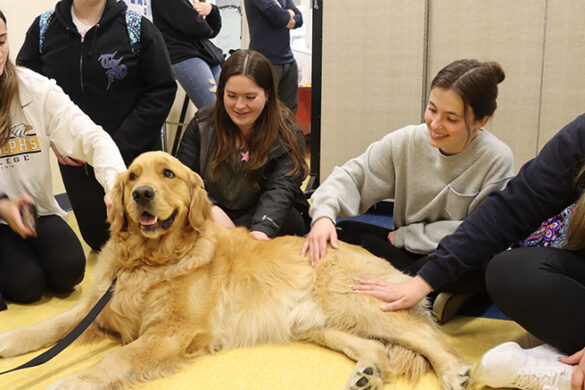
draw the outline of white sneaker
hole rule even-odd
[[[474,371],[474,379],[493,388],[509,387],[527,390],[571,390],[571,384],[572,366],[562,363],[541,348],[530,353],[524,350],[515,342],[507,342],[493,348],[484,354]]]
[[[543,344],[526,350],[524,351],[534,356],[538,356],[543,358],[554,359],[558,360],[559,358],[568,356],[557,349],[547,344]]]

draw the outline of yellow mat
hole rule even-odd
[[[354,366],[354,362],[342,354],[310,344],[297,342],[285,345],[270,345],[228,351],[201,358],[169,377],[136,386],[135,388],[158,390],[167,389],[262,390],[266,389],[333,390],[342,389]],[[58,379],[73,372],[93,365],[108,352],[121,346],[117,341],[105,340],[91,345],[72,345],[44,365],[10,373],[0,377],[0,390],[19,390],[42,389]],[[531,346],[531,339],[522,328],[510,321],[465,317],[457,317],[438,329],[464,357],[475,363],[487,349],[505,341],[515,340],[524,346]],[[85,279],[70,296],[64,297],[46,295],[40,302],[28,305],[8,304],[8,310],[0,312],[0,331],[34,323],[63,311],[75,304],[81,296],[89,291],[94,280],[93,269],[97,257],[91,252],[88,257],[88,265]],[[429,372],[416,384],[400,380],[385,385],[384,390],[438,389],[436,376]],[[0,372],[21,365],[41,352],[36,352],[9,359],[0,359]]]

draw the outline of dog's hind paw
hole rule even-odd
[[[443,390],[464,390],[469,389],[471,381],[470,378],[471,366],[464,366],[455,371],[448,374],[444,375],[440,378],[440,388]]]
[[[375,364],[365,365],[363,366],[358,364],[352,373],[349,380],[345,386],[345,390],[377,390],[382,388],[383,382],[380,368]]]

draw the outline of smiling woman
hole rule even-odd
[[[313,224],[302,253],[309,252],[314,264],[326,254],[328,241],[336,249],[338,236],[341,240],[363,246],[375,254],[388,260],[397,268],[414,276],[423,263],[425,255],[435,250],[440,240],[457,229],[460,223],[494,190],[502,189],[514,173],[513,155],[509,147],[483,128],[496,109],[497,86],[504,78],[504,72],[497,63],[472,60],[458,60],[444,67],[433,79],[424,124],[409,126],[392,132],[368,147],[365,153],[336,168],[314,193],[310,212]],[[352,217],[363,213],[373,205],[385,199],[394,199],[393,230],[354,221],[343,221],[335,226],[336,217]],[[458,286],[446,286],[456,292],[483,290],[483,276],[468,275],[469,280],[463,278]]]
[[[238,127],[243,135],[248,135],[252,132],[254,124],[262,112],[268,100],[268,96],[265,90],[256,84],[251,78],[241,75],[235,75],[227,81],[224,96],[224,104],[226,111],[231,119]]]
[[[292,112],[278,100],[275,77],[271,64],[263,55],[252,50],[239,50],[231,55],[222,68],[218,85],[217,100],[214,106],[199,110],[189,125],[183,137],[177,155],[180,160],[203,177],[207,191],[214,206],[212,212],[216,221],[226,226],[244,226],[249,228],[257,239],[266,240],[280,235],[289,234],[304,235],[307,229],[308,204],[300,187],[308,171],[304,156],[304,136]]]
[[[430,93],[429,102],[424,117],[429,132],[430,144],[441,151],[444,155],[454,155],[463,151],[481,131],[482,126],[488,121],[489,117],[485,116],[479,119],[475,119],[473,113],[465,113],[464,104],[460,96],[452,90],[438,87],[432,89]],[[472,128],[468,127],[469,122]]]

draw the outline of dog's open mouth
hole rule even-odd
[[[145,211],[144,211],[139,218],[139,222],[141,230],[150,231],[154,231],[160,228],[165,229],[169,229],[173,223],[177,214],[176,210],[170,217],[165,220],[160,220],[155,216]]]

